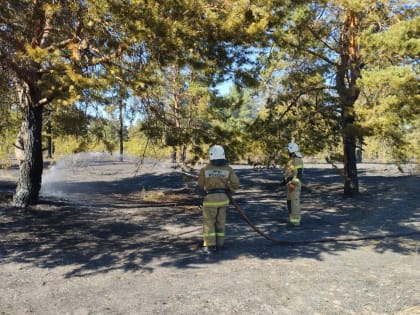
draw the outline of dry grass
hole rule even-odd
[[[394,315],[420,315],[420,306],[411,306],[413,307],[408,307],[403,309]]]

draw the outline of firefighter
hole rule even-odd
[[[240,183],[236,174],[226,159],[223,146],[217,145],[213,145],[209,151],[210,163],[201,169],[198,179],[198,186],[206,192],[206,196],[204,197],[202,210],[203,214],[203,246],[202,250],[206,255],[218,250],[224,249],[225,233],[226,210],[230,202],[226,192],[233,192],[238,189]]]
[[[287,203],[287,208],[288,208],[290,224],[293,226],[299,226],[301,219],[301,213],[300,198],[302,185],[303,165],[302,155],[299,151],[298,145],[292,140],[285,148],[288,150],[289,156],[290,158],[286,165],[284,169],[284,178],[282,184],[286,185]]]

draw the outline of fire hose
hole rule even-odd
[[[232,196],[231,192],[227,191],[226,193],[230,201],[230,203],[236,210],[240,216],[253,230],[266,239],[271,241],[277,244],[288,245],[298,245],[314,243],[321,243],[344,242],[353,242],[357,241],[379,239],[390,238],[394,238],[415,235],[420,233],[420,231],[415,231],[403,233],[383,234],[374,234],[363,236],[336,237],[331,237],[318,239],[306,240],[287,240],[275,238],[265,233],[255,226],[246,214],[241,208],[236,201]],[[198,179],[198,175],[195,175],[181,170],[181,173],[195,179]]]
[[[273,242],[278,244],[289,245],[295,245],[315,243],[341,242],[351,242],[365,240],[381,239],[385,238],[396,237],[410,236],[411,235],[420,234],[420,231],[416,231],[404,233],[388,234],[381,234],[361,236],[349,237],[334,237],[318,239],[306,240],[290,240],[278,239],[271,236],[265,233],[255,226],[251,221],[232,196],[231,192],[227,192],[227,196],[229,197],[231,203],[245,222],[256,232],[263,237]]]

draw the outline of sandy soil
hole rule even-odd
[[[16,183],[16,169],[0,170],[0,315],[37,314],[41,315],[58,314],[169,314],[262,314],[420,314],[420,261],[419,257],[420,235],[420,177],[408,169],[402,174],[392,165],[359,164],[360,196],[351,199],[343,197],[341,177],[328,165],[306,164],[303,195],[302,226],[294,229],[288,225],[283,191],[278,186],[281,170],[275,169],[258,171],[244,166],[235,166],[242,185],[234,198],[257,227],[274,238],[284,241],[298,241],[304,244],[278,244],[261,237],[244,222],[232,206],[228,210],[226,250],[209,256],[200,253],[201,229],[200,193],[193,182],[165,162],[145,161],[142,165],[133,159],[122,162],[102,155],[81,155],[60,161],[44,171],[40,203],[26,211],[11,208],[9,202]],[[369,237],[365,240],[340,242],[335,239]]]

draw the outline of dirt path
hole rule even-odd
[[[41,203],[27,212],[10,208],[7,201],[15,184],[13,171],[0,173],[0,249],[0,315],[40,314],[125,314],[383,314],[420,314],[420,261],[419,256],[420,234],[420,181],[418,176],[399,174],[393,166],[360,164],[360,183],[362,194],[353,200],[342,197],[340,177],[327,165],[306,165],[303,197],[302,228],[294,229],[287,225],[284,194],[277,186],[280,173],[279,169],[259,171],[235,165],[242,182],[241,190],[234,197],[257,227],[274,237],[286,240],[307,240],[366,235],[388,235],[392,237],[353,242],[333,242],[288,246],[275,244],[259,236],[243,221],[232,207],[228,210],[226,250],[211,256],[200,255],[201,229],[200,197],[193,182],[188,182],[168,164],[149,161],[140,167],[135,160],[121,163],[109,158],[88,156],[60,162],[45,172]]]

